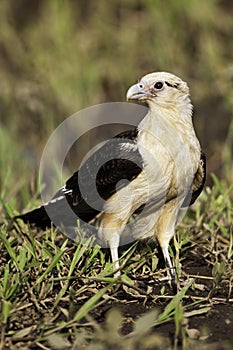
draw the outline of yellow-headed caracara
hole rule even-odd
[[[127,99],[148,105],[148,112],[135,129],[123,132],[108,141],[85,161],[80,168],[55,195],[52,200],[39,208],[17,217],[27,222],[43,229],[51,225],[51,221],[58,227],[69,227],[77,225],[77,218],[86,223],[93,222],[97,216],[100,223],[97,234],[99,241],[110,248],[112,260],[115,264],[116,276],[119,275],[118,248],[120,244],[148,237],[156,237],[161,247],[165,261],[174,279],[174,271],[168,251],[169,243],[174,234],[179,215],[181,209],[193,203],[202,191],[205,180],[205,158],[194,130],[192,120],[192,107],[187,84],[179,78],[172,74],[164,72],[149,73],[141,79],[138,83],[130,87],[127,93]],[[63,208],[68,203],[76,220],[64,214]]]

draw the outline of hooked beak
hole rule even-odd
[[[133,100],[144,101],[152,97],[156,97],[150,92],[145,90],[145,88],[143,88],[139,85],[141,84],[139,83],[130,87],[127,92],[126,99],[129,100]]]

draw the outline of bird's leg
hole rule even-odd
[[[176,270],[171,261],[168,249],[171,238],[174,237],[176,221],[179,208],[175,200],[169,202],[164,206],[158,221],[156,224],[155,234],[161,247],[165,262],[169,270],[170,283],[172,288],[174,292],[177,291],[176,280]]]
[[[119,277],[120,275],[120,269],[118,253],[118,249],[120,242],[120,236],[122,232],[123,228],[122,224],[119,220],[115,220],[114,215],[109,214],[105,214],[103,218],[102,217],[101,225],[98,232],[98,236],[101,241],[106,244],[107,244],[110,249],[112,261],[114,266],[114,270],[118,270],[114,273],[114,277]]]
[[[172,288],[175,293],[177,289],[176,280],[176,272],[175,268],[172,264],[168,249],[168,244],[162,247],[161,246],[163,254],[166,266],[168,267],[168,272],[170,276],[169,281]]]
[[[114,273],[114,276],[115,278],[119,277],[121,273],[119,269],[120,269],[118,253],[118,249],[120,241],[120,237],[118,233],[119,232],[116,232],[112,234],[110,239],[108,241],[110,249],[112,261],[114,265],[114,270],[118,270]]]

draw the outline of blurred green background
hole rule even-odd
[[[1,199],[5,202],[11,202],[19,211],[25,206],[37,189],[35,181],[41,154],[49,136],[57,125],[66,118],[82,108],[105,102],[124,101],[127,88],[148,72],[161,70],[172,72],[188,82],[195,110],[194,121],[196,130],[208,160],[208,173],[214,172],[224,181],[230,184],[233,179],[232,169],[233,125],[232,121],[233,99],[232,83],[233,79],[233,17],[233,1],[199,0],[122,0],[118,1],[90,0],[71,1],[53,0],[0,0],[0,175]]]

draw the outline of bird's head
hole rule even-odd
[[[127,100],[131,100],[147,104],[151,108],[157,108],[169,110],[183,110],[184,108],[191,113],[192,107],[189,95],[189,89],[186,83],[182,80],[176,76],[170,73],[164,72],[155,72],[146,75],[140,79],[138,83],[132,86],[128,89],[127,96]]]

